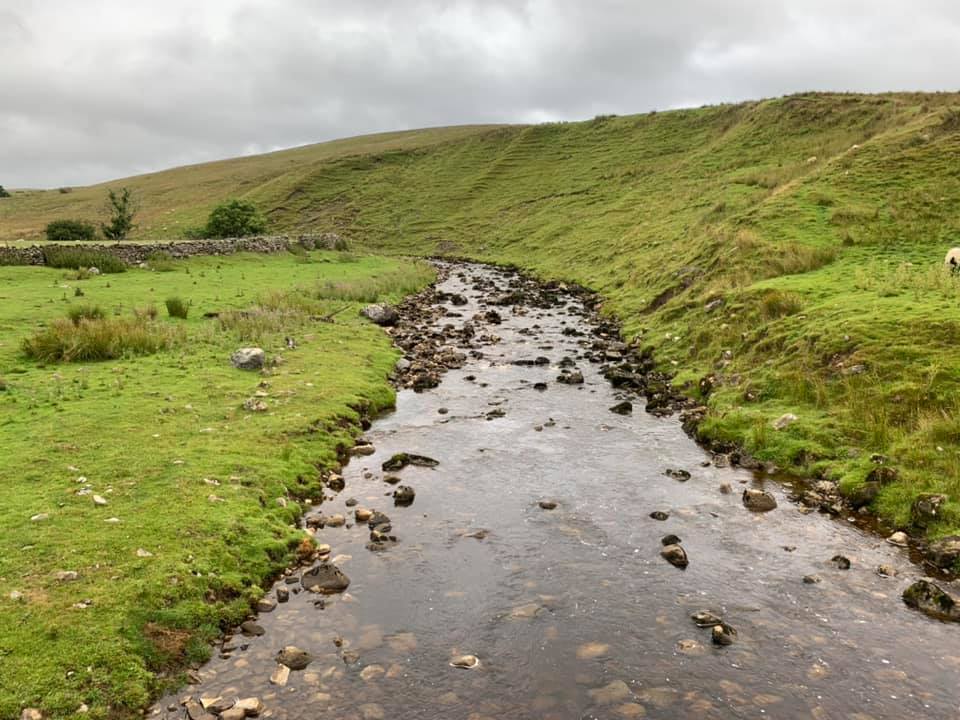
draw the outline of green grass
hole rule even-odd
[[[335,463],[339,444],[350,444],[360,412],[390,407],[394,394],[385,380],[397,357],[386,334],[358,316],[361,305],[345,299],[319,300],[315,288],[331,283],[364,286],[377,282],[382,299],[394,300],[431,279],[420,264],[358,255],[345,262],[338,254],[317,251],[303,257],[242,255],[179,261],[170,273],[133,269],[123,274],[71,280],[63,270],[31,267],[0,267],[0,426],[3,435],[4,481],[0,488],[0,718],[18,718],[22,707],[41,707],[49,717],[73,717],[82,703],[91,708],[86,718],[133,717],[186,661],[205,657],[208,640],[222,627],[243,617],[267,580],[289,562],[304,534],[293,527],[300,510],[296,499],[319,496],[318,469]],[[45,357],[40,362],[24,355],[23,342],[52,329],[80,331],[98,324],[152,328],[177,340],[146,355],[125,354],[114,360]],[[228,361],[232,350],[254,341],[266,350],[270,366],[264,374],[235,370]],[[190,298],[189,318],[173,320],[156,311],[168,297]],[[246,329],[222,320],[240,311],[249,316],[274,311],[271,321]],[[268,412],[248,413],[242,403],[263,388]],[[77,571],[78,580],[58,583],[53,574],[61,570]],[[84,290],[83,309],[73,298],[77,285]],[[96,507],[92,494],[104,496],[109,505]],[[284,336],[295,337],[297,349],[287,349]]]
[[[517,265],[545,277],[581,282],[605,295],[605,310],[621,319],[627,339],[654,348],[661,368],[676,373],[676,383],[695,395],[699,377],[715,371],[721,377],[702,430],[704,438],[742,442],[752,452],[797,474],[835,478],[849,490],[865,480],[870,454],[882,452],[899,471],[899,481],[884,489],[873,508],[893,524],[906,524],[912,500],[921,492],[946,492],[952,498],[940,523],[928,529],[933,536],[960,531],[960,449],[957,436],[960,365],[957,279],[939,271],[946,249],[960,243],[960,173],[954,160],[960,150],[959,94],[907,93],[869,95],[812,93],[767,100],[571,123],[435,130],[354,140],[138,177],[152,219],[141,238],[169,232],[176,222],[199,222],[229,185],[264,210],[274,231],[336,230],[355,248],[393,254],[454,255]],[[77,202],[92,203],[103,186],[63,195],[54,192],[16,195],[0,205],[0,238],[38,235],[46,221],[57,216],[86,217]],[[775,432],[770,423],[786,411],[799,417],[789,428]]]

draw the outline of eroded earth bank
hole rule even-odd
[[[444,280],[426,296],[436,303],[406,303],[405,323],[392,330],[408,353],[401,365],[401,390],[395,412],[375,422],[340,477],[328,479],[328,499],[308,514],[307,523],[324,553],[313,565],[293,571],[271,590],[260,614],[227,636],[211,661],[195,673],[196,684],[164,699],[151,711],[155,717],[292,718],[683,718],[948,718],[960,713],[960,628],[907,608],[900,596],[924,571],[884,539],[827,514],[807,513],[788,499],[792,487],[730,464],[700,448],[683,432],[678,418],[644,412],[644,399],[603,377],[621,359],[613,328],[598,325],[585,294],[534,284],[508,271],[476,265],[442,266]]]

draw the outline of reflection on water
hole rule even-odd
[[[643,412],[639,398],[633,415],[614,414],[608,409],[626,396],[612,389],[582,356],[587,339],[562,334],[563,327],[587,322],[577,300],[552,309],[497,307],[504,323],[489,327],[502,341],[483,347],[484,357],[446,375],[440,387],[424,393],[400,392],[396,412],[376,422],[369,434],[377,454],[354,459],[345,470],[346,489],[321,510],[348,516],[347,526],[317,530],[317,541],[332,545],[331,558],[351,579],[349,590],[317,607],[317,596],[289,583],[290,599],[256,621],[267,631],[261,637],[237,637],[201,671],[203,682],[157,704],[156,716],[183,717],[178,698],[188,695],[259,696],[273,718],[690,718],[960,718],[960,628],[941,624],[905,608],[898,597],[908,582],[919,574],[902,552],[840,521],[801,514],[775,483],[766,483],[780,507],[762,515],[744,509],[737,488],[764,486],[747,471],[705,465],[710,458],[684,435],[675,419],[657,419]],[[446,280],[442,289],[468,297],[442,321],[458,325],[487,308],[476,281],[494,279],[504,291],[516,278],[487,268],[471,266]],[[396,452],[416,452],[439,460],[437,468],[409,466],[397,474],[417,492],[411,507],[395,507],[380,464]],[[398,543],[381,552],[368,551],[369,529],[355,524],[348,501],[389,514]],[[287,644],[307,649],[315,658],[306,670],[291,672],[284,686],[270,683],[277,652]],[[737,630],[735,644],[721,648],[689,616],[703,610],[714,612]],[[683,571],[661,558],[661,537],[677,534],[691,561]],[[586,380],[583,385],[557,384],[558,362],[571,356]],[[686,469],[692,477],[683,483],[664,474],[667,468]],[[472,670],[450,664],[465,654],[480,659]],[[850,570],[840,570],[829,560],[840,553],[852,560]],[[882,563],[898,569],[897,577],[880,577],[874,570]],[[515,365],[547,354],[551,365]],[[657,509],[670,515],[664,522],[649,518]],[[540,508],[542,499],[557,502],[554,510]],[[720,493],[722,483],[732,484],[734,493]]]

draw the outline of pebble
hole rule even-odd
[[[648,516],[655,520],[661,521],[665,521],[669,518],[669,514],[665,512],[661,511],[654,511]]]
[[[689,563],[686,552],[679,544],[674,544],[663,547],[660,554],[666,560],[676,567],[683,569],[687,567]]]
[[[907,534],[901,531],[897,531],[890,535],[886,540],[889,544],[900,547],[906,547],[909,542],[909,538]]]
[[[541,509],[548,510],[554,510],[558,505],[557,501],[552,500],[548,500],[540,500],[538,504]]]
[[[576,651],[576,657],[581,660],[588,660],[597,658],[606,655],[611,647],[607,644],[598,642],[589,642],[579,646]]]
[[[282,687],[286,686],[289,680],[290,668],[284,665],[278,665],[270,677],[269,681],[272,684]]]
[[[478,667],[480,663],[479,658],[474,655],[467,654],[454,657],[449,664],[453,667],[463,669],[472,669]]]

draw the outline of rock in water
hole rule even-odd
[[[772,510],[777,507],[777,502],[773,495],[768,492],[749,488],[744,490],[742,497],[742,502],[747,509],[758,512],[764,512]]]
[[[687,567],[689,563],[685,550],[678,544],[664,546],[661,552],[661,556],[676,567],[683,569]]]
[[[399,319],[399,314],[394,308],[386,304],[380,303],[367,306],[361,312],[362,315],[376,324],[380,326],[392,326],[396,324]]]
[[[293,670],[303,670],[312,662],[313,658],[308,652],[296,646],[291,645],[283,648],[277,656],[277,662]]]
[[[847,570],[851,568],[851,564],[850,560],[846,557],[839,554],[832,557],[831,561],[837,568],[843,570]]]
[[[301,584],[304,589],[325,594],[332,594],[342,592],[349,586],[350,580],[338,567],[328,562],[325,562],[301,574]]]
[[[915,582],[905,590],[902,597],[906,605],[938,619],[956,622],[960,622],[960,600],[936,584],[932,579],[925,578]]]
[[[726,646],[733,644],[736,638],[737,634],[736,630],[728,624],[723,622],[712,627],[711,636],[712,642],[717,645]]]
[[[415,492],[412,487],[405,485],[398,485],[393,494],[394,503],[398,506],[409,506],[414,502],[415,496]]]
[[[685,482],[691,478],[691,474],[688,470],[670,468],[665,471],[665,475],[681,482]]]
[[[382,464],[382,470],[386,472],[397,472],[410,465],[425,467],[436,467],[440,462],[426,456],[408,453],[397,453]]]
[[[951,569],[960,559],[960,536],[955,535],[942,538],[930,544],[928,552],[928,556],[933,563],[938,567],[942,569]]]
[[[722,618],[708,611],[700,611],[691,615],[691,618],[698,627],[703,628],[712,627],[722,623]]]
[[[669,518],[669,514],[663,511],[655,511],[650,513],[649,517],[655,520],[661,521],[665,521]]]
[[[476,668],[479,664],[479,659],[473,655],[463,655],[453,658],[450,662],[451,666],[462,669],[471,669]]]
[[[231,362],[234,367],[238,369],[249,370],[258,370],[263,368],[265,364],[265,353],[263,349],[256,347],[240,348],[231,355]]]
[[[548,510],[553,510],[557,508],[558,504],[555,500],[545,499],[544,500],[540,500],[538,504],[541,509]]]
[[[633,404],[629,401],[622,401],[609,408],[610,412],[617,414],[623,415],[627,415],[632,414],[633,408]]]
[[[677,535],[673,534],[669,534],[661,537],[661,542],[662,546],[679,545],[682,541]]]

